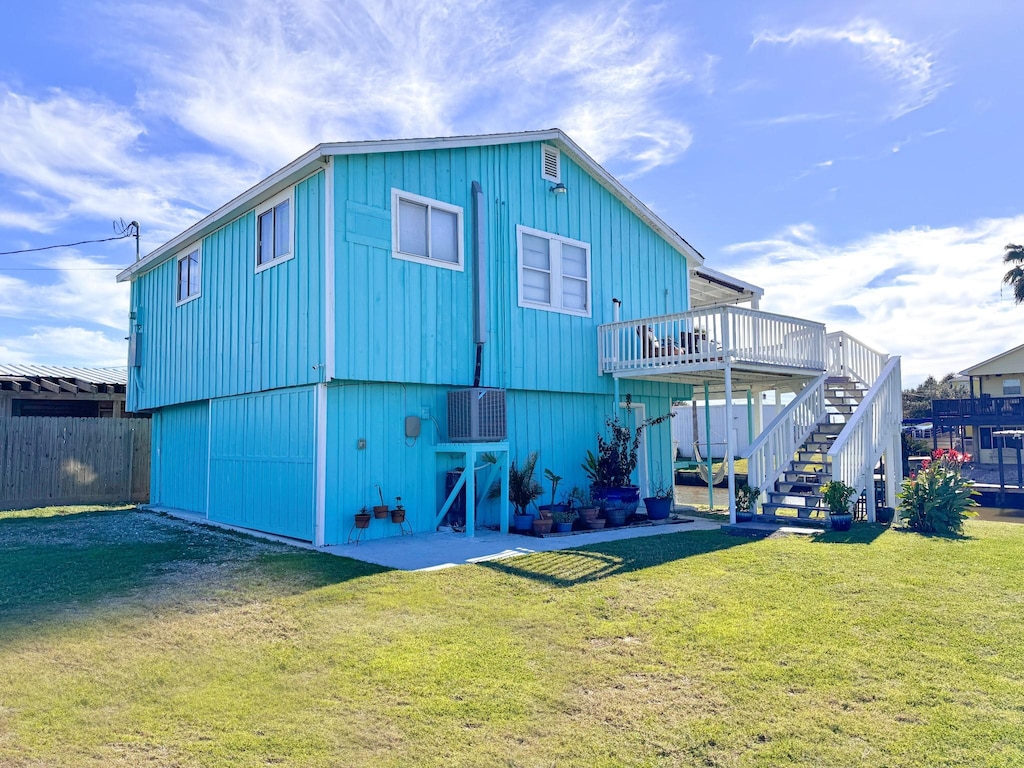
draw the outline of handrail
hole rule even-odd
[[[748,485],[759,488],[766,493],[789,466],[797,449],[813,432],[826,416],[825,386],[828,375],[824,374],[808,384],[800,394],[780,413],[770,423],[747,449],[744,455],[748,460]]]
[[[857,497],[865,490],[873,475],[873,471],[891,435],[887,433],[887,426],[900,423],[902,414],[900,359],[897,355],[888,360],[850,420],[836,439],[827,455],[832,467],[832,479],[843,482],[855,489]]]
[[[848,377],[870,387],[877,381],[889,356],[872,348],[845,332],[841,331],[827,334],[826,338],[828,362],[827,371],[831,376]]]
[[[824,327],[821,323],[739,307],[719,305],[686,312],[622,321],[601,325],[598,330],[599,357],[601,373],[672,368],[683,365],[711,368],[740,363],[786,367],[825,371],[826,350]]]

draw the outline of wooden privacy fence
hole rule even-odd
[[[0,509],[13,509],[60,504],[79,504],[148,501],[151,447],[149,419],[16,417],[0,418]]]

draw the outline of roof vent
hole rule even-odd
[[[560,183],[560,150],[552,145],[542,144],[542,178],[555,183]]]

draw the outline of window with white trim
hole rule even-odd
[[[290,192],[270,201],[256,211],[256,272],[291,258],[293,254],[291,212],[292,204]]]
[[[517,227],[518,245],[519,306],[543,309],[589,317],[591,313],[590,244],[521,226]]]
[[[395,258],[426,263],[440,267],[463,271],[463,208],[399,190],[392,189],[393,254]]]
[[[1002,381],[1003,397],[1016,396],[1021,396],[1021,383],[1020,379],[1005,379]]]
[[[176,259],[176,304],[180,305],[198,297],[201,291],[200,272],[200,247],[196,246],[182,254]]]

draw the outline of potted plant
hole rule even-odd
[[[761,489],[755,486],[751,486],[744,484],[737,490],[735,502],[736,506],[736,522],[748,522],[752,521],[757,501],[761,493]]]
[[[591,494],[600,507],[609,526],[621,526],[640,504],[639,488],[631,484],[631,477],[637,465],[639,449],[643,431],[672,417],[674,413],[670,412],[658,417],[644,421],[634,429],[623,423],[618,416],[606,418],[606,422],[609,432],[608,438],[598,434],[598,452],[596,456],[588,450],[586,462],[581,466],[591,480]],[[631,397],[626,395],[627,420],[632,411]]]
[[[644,499],[648,520],[664,520],[669,517],[674,501],[674,488],[661,479],[652,489],[652,495]]]
[[[588,527],[587,523],[598,518],[600,512],[599,508],[592,498],[590,492],[575,485],[569,495],[571,507],[580,522],[580,526],[584,528]]]
[[[383,519],[387,517],[389,513],[389,507],[385,502],[381,485],[378,484],[374,486],[377,489],[380,500],[380,504],[373,507],[373,514],[376,519]]]
[[[854,488],[841,481],[832,480],[821,487],[821,497],[829,507],[829,517],[833,530],[842,531],[850,530],[852,523],[852,514],[848,509],[850,500],[856,492]]]
[[[555,503],[556,496],[558,485],[562,478],[556,474],[550,469],[544,469],[545,478],[551,483],[551,503],[539,506],[538,508],[541,518],[551,517],[557,511],[564,511],[569,505],[565,503]]]
[[[553,531],[559,533],[572,532],[573,524],[577,517],[577,512],[567,505],[561,505],[563,508],[552,513],[553,523]]]
[[[366,506],[363,506],[355,516],[355,527],[358,529],[365,529],[369,527],[371,516]]]
[[[538,453],[532,452],[520,468],[514,460],[509,468],[508,479],[508,498],[514,509],[514,529],[521,532],[531,532],[534,515],[530,513],[528,508],[544,491],[534,476]],[[500,494],[500,486],[496,483],[489,492],[489,497],[493,498]]]
[[[881,506],[876,511],[876,522],[877,522],[883,525],[890,525],[894,519],[895,513],[895,508],[887,506]]]
[[[396,507],[390,511],[391,518],[391,522],[397,524],[404,523],[406,512],[400,496],[396,496]]]

